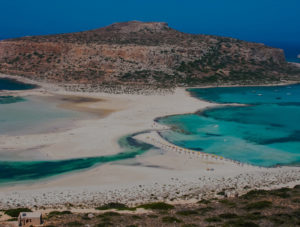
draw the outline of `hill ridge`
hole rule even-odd
[[[161,22],[149,22],[132,21],[117,23],[101,28],[88,31],[51,35],[24,37],[0,41],[0,72],[4,73],[21,75],[32,79],[53,82],[102,85],[113,84],[142,86],[143,85],[166,87],[183,86],[191,86],[207,84],[245,84],[277,82],[284,80],[299,80],[300,74],[298,68],[286,62],[283,50],[269,47],[259,43],[247,42],[232,38],[207,35],[197,35],[184,33],[169,27],[167,23]]]

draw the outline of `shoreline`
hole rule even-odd
[[[176,153],[172,150],[161,147],[147,152],[133,159],[98,165],[85,170],[76,171],[58,176],[36,181],[32,184],[28,183],[0,187],[0,208],[4,208],[22,206],[31,207],[35,205],[47,207],[59,206],[64,207],[66,203],[71,203],[75,206],[93,206],[109,202],[121,201],[127,204],[137,204],[147,201],[163,200],[177,202],[195,201],[201,198],[216,197],[218,192],[224,189],[228,197],[243,193],[255,188],[271,188],[282,184],[292,187],[300,183],[300,167],[290,167],[262,168],[238,164],[225,160],[217,160]],[[103,93],[68,92],[49,84],[30,91],[14,92],[18,95],[32,95],[50,97],[54,95],[71,97],[71,101],[80,97],[79,106],[86,105],[96,111],[102,110],[113,111],[99,118],[83,120],[75,127],[63,132],[55,132],[39,135],[29,135],[19,136],[17,146],[15,137],[0,136],[0,149],[9,147],[17,150],[24,147],[28,149],[47,144],[48,146],[38,151],[48,155],[53,160],[111,155],[123,152],[116,142],[121,136],[147,130],[164,129],[164,126],[156,124],[155,120],[160,117],[191,113],[212,107],[223,106],[222,104],[210,103],[193,97],[183,88],[176,88],[173,94],[143,96],[131,94],[122,95]],[[148,143],[147,136],[152,136],[145,134],[137,138]],[[230,189],[235,184],[235,190]],[[89,102],[92,98],[95,102]]]
[[[273,87],[282,86],[293,85],[300,84],[300,81],[285,81],[287,82],[283,82],[271,84],[255,84],[247,85],[243,84],[221,85],[215,85],[197,86],[188,87],[185,89],[189,90],[188,89],[207,88],[221,88],[238,87]]]
[[[33,90],[35,90],[41,88],[45,88],[49,91],[50,90],[54,90],[55,92],[62,91],[73,93],[90,93],[92,92],[87,92],[81,91],[83,92],[73,91],[67,91],[63,88],[61,87],[59,83],[55,84],[56,83],[50,83],[42,81],[36,81],[25,77],[14,75],[8,75],[0,73],[0,78],[6,78],[13,79],[20,82],[33,84],[39,86]],[[279,82],[263,84],[259,83],[260,84],[249,84],[251,85],[243,84],[232,84],[220,85],[216,84],[212,85],[192,86],[188,86],[176,87],[179,88],[184,89],[189,90],[187,89],[202,88],[207,88],[228,87],[261,87],[280,86],[291,85],[300,84],[300,81],[281,81]],[[108,92],[106,92],[94,92],[97,93],[112,94]],[[66,84],[72,86],[75,84]],[[300,63],[295,63],[298,64],[300,68]],[[88,85],[90,84],[85,84]],[[170,89],[165,89],[168,90]],[[129,94],[124,94],[127,95]]]

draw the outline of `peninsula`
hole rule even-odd
[[[170,28],[166,23],[158,22],[146,22],[132,21],[130,22],[116,23],[103,28],[81,32],[65,34],[25,37],[0,41],[0,72],[7,74],[21,76],[35,80],[59,83],[74,90],[78,84],[88,85],[94,89],[99,88],[104,91],[108,87],[115,87],[124,85],[139,89],[145,89],[149,87],[158,87],[169,88],[180,86],[246,84],[266,84],[300,80],[300,71],[298,67],[286,62],[283,50],[270,47],[263,44],[246,42],[237,39],[207,35],[201,35],[187,34]]]

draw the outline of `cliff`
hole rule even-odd
[[[118,23],[99,29],[75,33],[40,36],[25,37],[0,41],[0,73],[21,75],[36,80],[44,80],[50,82],[57,82],[77,84],[96,84],[100,85],[115,84],[127,85],[182,86],[222,83],[262,83],[283,80],[298,80],[300,76],[299,70],[286,62],[283,50],[269,47],[262,44],[246,42],[231,38],[203,35],[186,34],[172,29],[165,23],[147,23],[132,21],[133,22]]]

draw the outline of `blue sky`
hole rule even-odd
[[[163,21],[168,23],[171,27],[185,32],[194,33],[211,34],[234,37],[245,40],[269,43],[279,43],[300,44],[300,0],[197,0],[113,0],[42,0],[0,0],[1,13],[0,14],[0,39],[28,35],[47,34],[80,31],[101,27],[115,22],[132,20],[151,21]]]

